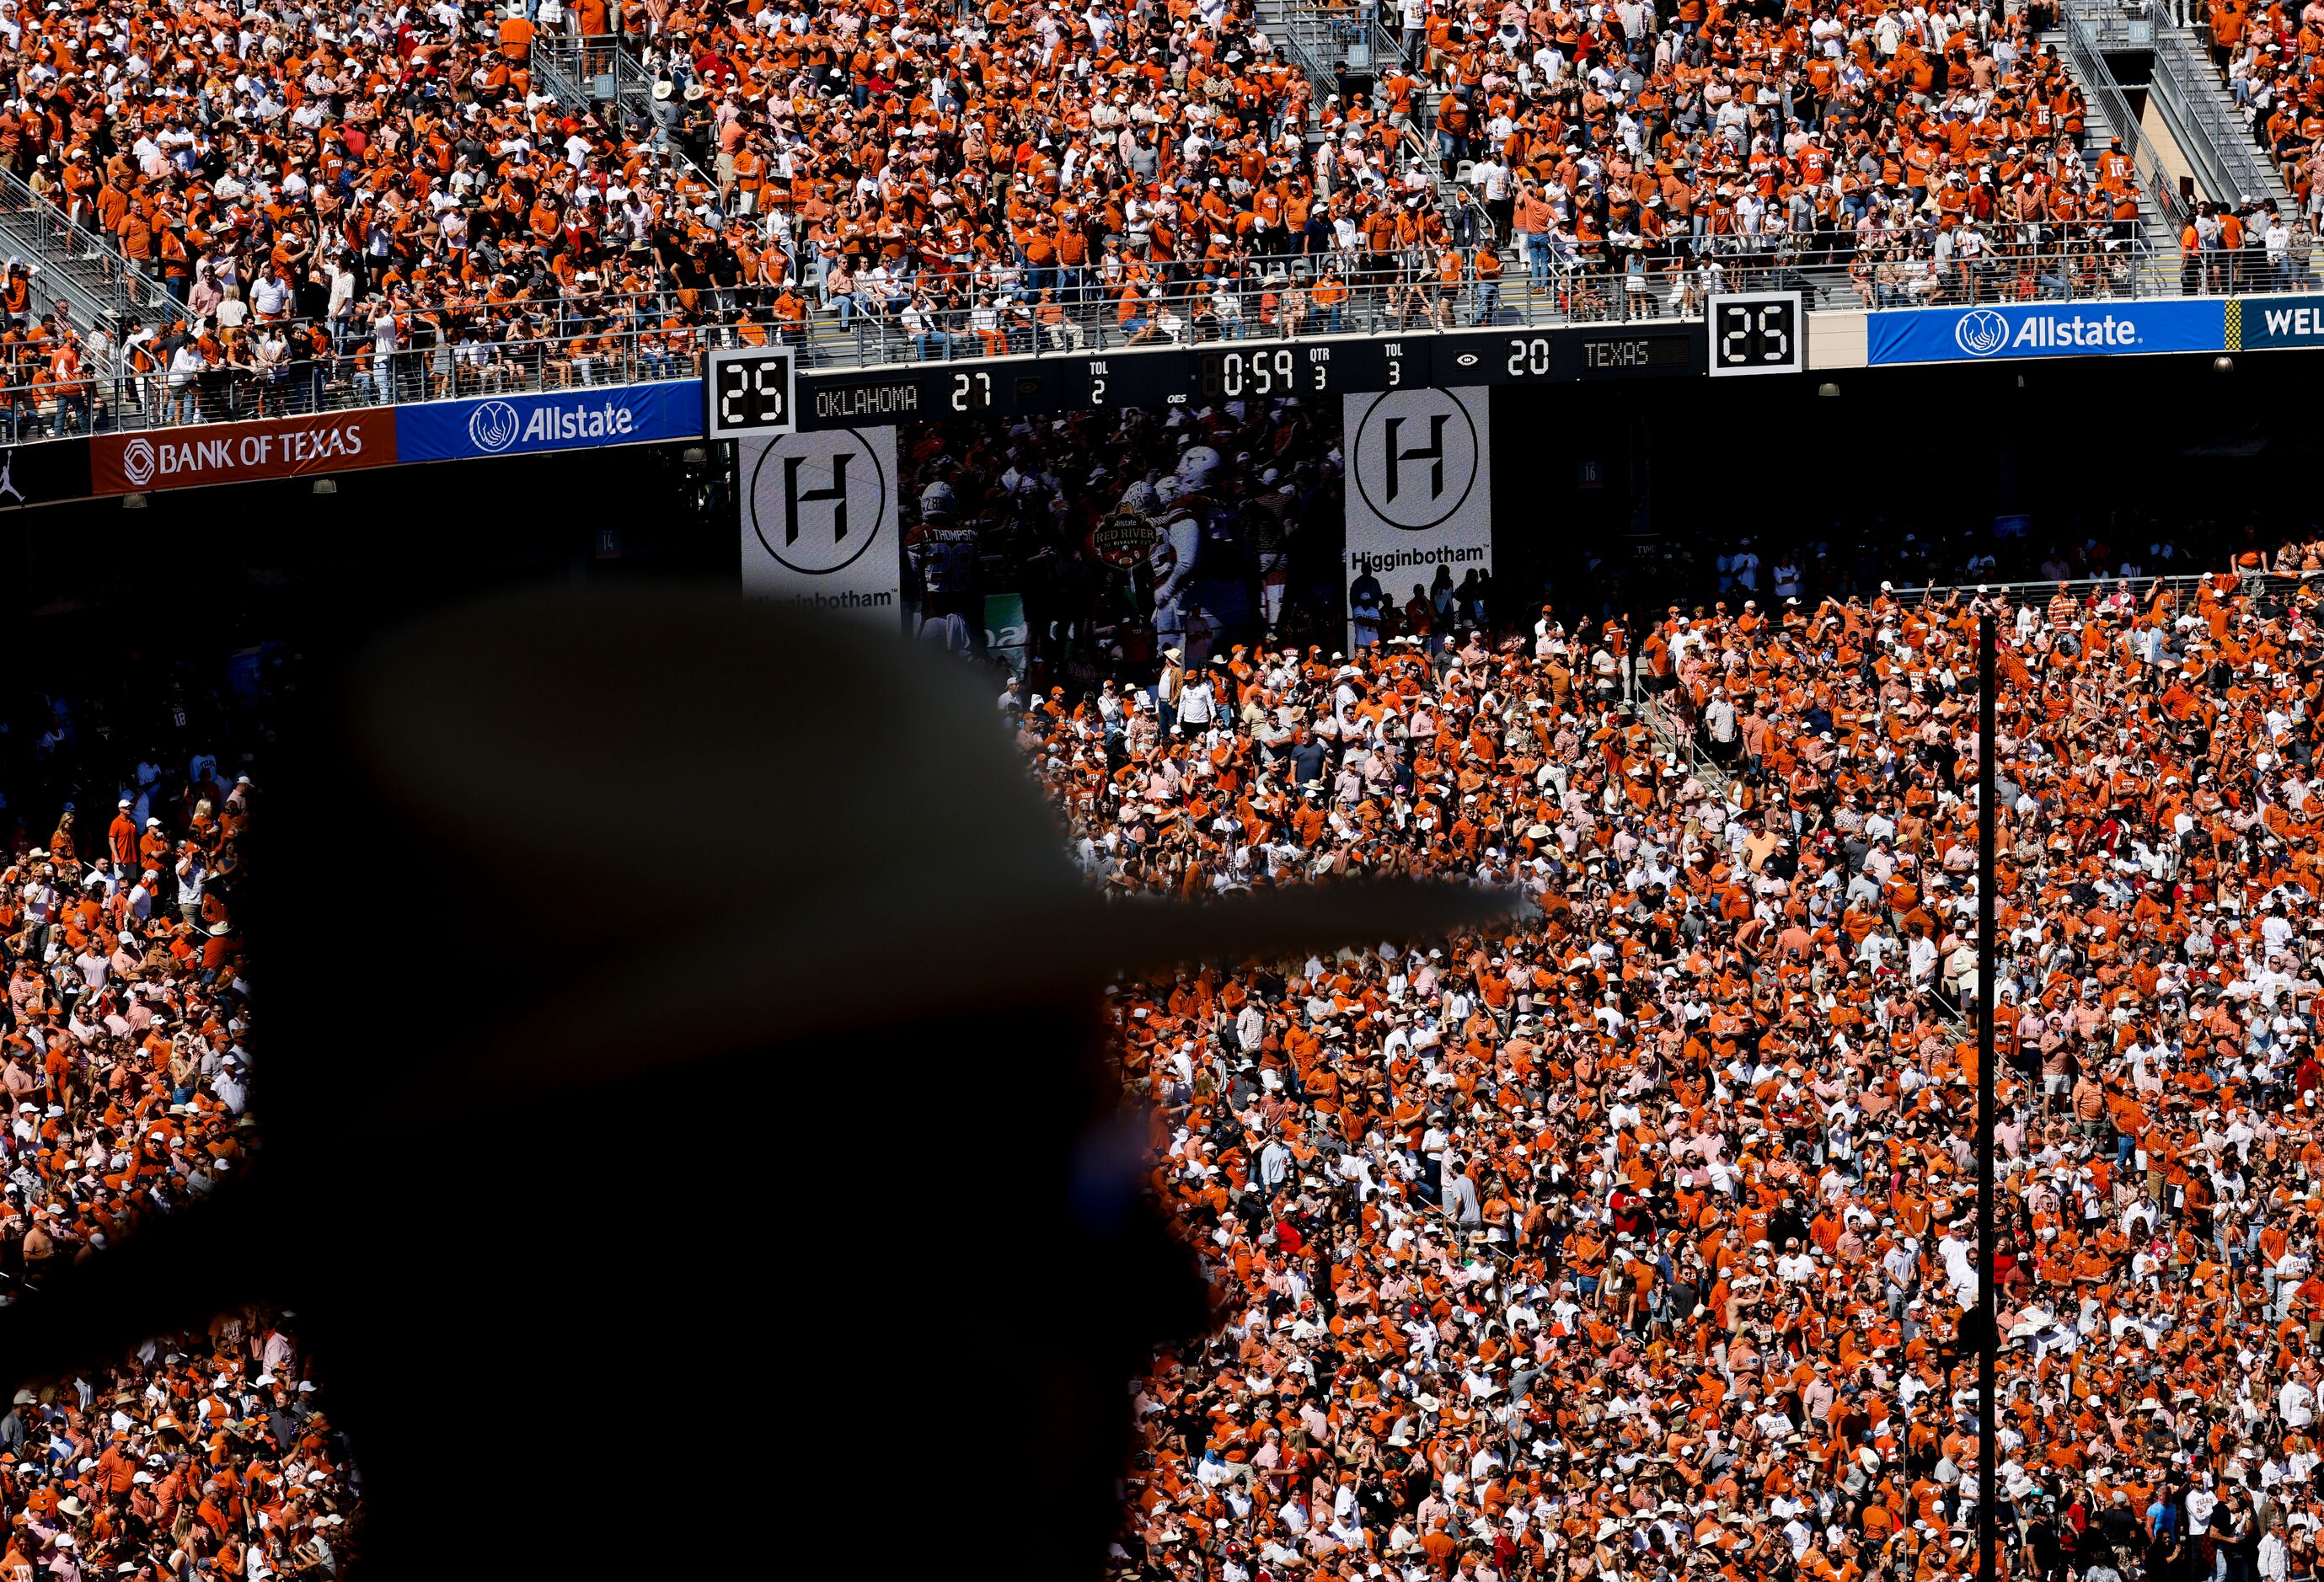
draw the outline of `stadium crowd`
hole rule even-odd
[[[192,700],[180,692],[146,696],[143,710],[80,691],[31,698],[0,733],[9,797],[0,800],[0,1075],[11,1116],[0,1137],[0,1302],[209,1191],[249,1163],[256,1140],[249,1115],[249,998],[235,906],[245,882],[241,854],[255,797],[250,777],[209,750],[168,753],[157,744],[186,732],[157,727],[150,739],[115,731],[163,707],[182,725]],[[289,1314],[254,1308],[220,1314],[205,1331],[155,1338],[110,1366],[18,1389],[0,1424],[0,1578],[330,1578],[355,1554],[355,1485],[346,1449],[324,1415]]]
[[[1313,83],[1242,0],[969,8],[770,0],[735,6],[606,2],[152,8],[119,0],[0,11],[0,164],[88,255],[55,269],[118,269],[138,293],[133,314],[92,323],[21,257],[0,276],[0,345],[12,434],[263,415],[310,407],[650,378],[685,370],[706,339],[862,342],[891,355],[942,356],[1053,346],[1493,320],[1516,280],[1572,314],[1685,310],[1717,286],[1826,267],[1828,290],[1876,307],[2119,287],[2139,229],[2135,165],[2118,144],[2087,148],[2084,98],[2029,12],[1988,5],[1736,7],[1717,0],[1630,0],[1592,7],[1439,0],[1403,7],[1399,40],[1373,76]],[[2227,259],[2203,279],[2250,287],[2293,266],[2292,228],[2252,208],[2202,238]],[[638,94],[579,104],[570,80],[604,71]]]
[[[2207,25],[2213,56],[2226,76],[2227,84],[2251,130],[2271,159],[2312,229],[2324,208],[2324,87],[2316,76],[2319,16],[2312,7],[2239,0],[2208,0],[2201,6],[2178,0],[2167,9],[2187,23]]]
[[[1621,629],[1539,619],[1502,638],[1456,625],[1343,656],[1320,645],[1162,655],[1154,682],[1002,697],[1094,883],[1188,896],[1382,873],[1467,878],[1523,892],[1523,919],[1477,935],[1127,981],[1114,995],[1125,1081],[1152,1108],[1153,1184],[1204,1262],[1222,1323],[1209,1342],[1164,1356],[1133,1393],[1141,1437],[1117,1567],[1138,1577],[1472,1582],[1609,1576],[1842,1578],[1965,1576],[1976,1506],[1997,1501],[2012,1575],[2116,1578],[2313,1578],[2319,1518],[2316,1340],[2324,1333],[2324,1141],[2314,1016],[2324,978],[2313,695],[2321,656],[2314,545],[2190,586],[2131,582],[1998,604],[2006,645],[1999,709],[2002,1463],[1976,1465],[1974,1372],[1951,1351],[1957,1314],[1973,1300],[1974,1067],[1974,621],[1968,599],[1733,600],[1665,614],[1628,653]]]

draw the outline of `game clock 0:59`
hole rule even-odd
[[[1328,387],[1327,363],[1305,357],[1289,345],[1260,345],[1198,352],[1195,366],[1200,394],[1204,400],[1276,398],[1325,391]]]
[[[796,430],[796,378],[792,350],[779,346],[721,349],[710,353],[707,381],[707,435],[713,438],[728,438],[746,435],[790,433]]]
[[[1710,344],[1710,373],[1712,377],[1803,373],[1806,368],[1804,347],[1807,318],[1803,292],[1793,290],[1716,295],[1709,300]]]

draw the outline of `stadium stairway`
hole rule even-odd
[[[2083,92],[2087,108],[2083,150],[2086,162],[2094,165],[2112,137],[2120,136],[2136,161],[2139,177],[2141,232],[2148,251],[2158,259],[2176,256],[2181,221],[2176,207],[2176,184],[2170,167],[2142,125],[2128,92],[2111,68],[2106,45],[2116,41],[2080,6],[2065,14],[2065,25],[2042,34],[2042,42],[2054,44]]]
[[[2154,52],[2150,96],[2170,132],[2198,172],[2198,182],[2233,202],[2273,200],[2286,218],[2297,216],[2298,206],[2273,161],[2262,149],[2245,114],[2236,106],[2204,46],[2191,30],[2157,22],[2153,29]]]
[[[1289,7],[1285,0],[1258,0],[1253,11],[1258,29],[1271,41],[1279,43],[1287,35]]]
[[[547,35],[536,39],[529,62],[534,74],[564,105],[587,106],[605,119],[642,120],[649,115],[653,78],[626,41],[605,42],[606,34],[586,40],[567,35]]]
[[[115,325],[147,301],[152,288],[143,281],[101,233],[71,225],[65,210],[42,198],[10,172],[0,171],[0,253],[9,262],[23,262],[33,267],[32,301],[42,308],[60,296],[69,304],[77,323],[85,328],[102,323]]]
[[[556,97],[560,105],[596,108],[598,102],[593,96],[593,84],[582,81],[578,63],[573,56],[552,46],[549,41],[536,41],[528,63],[536,80]]]
[[[1305,77],[1318,96],[1339,94],[1353,81],[1368,81],[1376,88],[1379,72],[1405,59],[1393,33],[1356,8],[1331,10],[1293,0],[1256,0],[1254,14],[1258,30]],[[1431,112],[1425,103],[1418,126],[1406,132],[1399,162],[1425,171],[1438,205],[1446,214],[1469,211],[1480,235],[1485,219],[1481,200],[1473,188],[1460,179],[1462,171],[1444,169],[1427,128]],[[1533,288],[1514,251],[1507,257],[1501,292],[1500,322],[1526,323]]]
[[[1639,715],[1647,727],[1659,753],[1677,756],[1708,788],[1723,796],[1733,778],[1702,748],[1696,729],[1680,714],[1675,705],[1676,693],[1646,695],[1638,705]]]

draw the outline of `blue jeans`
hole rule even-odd
[[[1480,326],[1491,325],[1496,319],[1499,304],[1499,286],[1498,281],[1481,281],[1475,283],[1476,311],[1474,324]]]
[[[913,338],[922,360],[933,361],[948,360],[951,351],[952,338],[946,332],[932,330]]]

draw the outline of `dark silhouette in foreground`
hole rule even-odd
[[[242,1179],[0,1314],[0,1357],[14,1378],[57,1371],[254,1297],[293,1307],[365,1479],[367,1575],[591,1577],[1001,1556],[1019,1578],[1092,1578],[1119,1519],[1113,1496],[1130,1430],[1125,1386],[1156,1345],[1205,1323],[1200,1283],[1142,1200],[1142,1130],[1122,1125],[1102,1053],[1101,984],[1111,970],[1443,932],[1491,905],[1474,890],[1338,887],[1194,909],[1102,904],[1079,881],[982,689],[890,639],[744,608],[730,593],[562,597],[475,607],[392,638],[344,676],[271,790],[250,915],[263,1149]],[[387,956],[355,909],[402,920]]]

